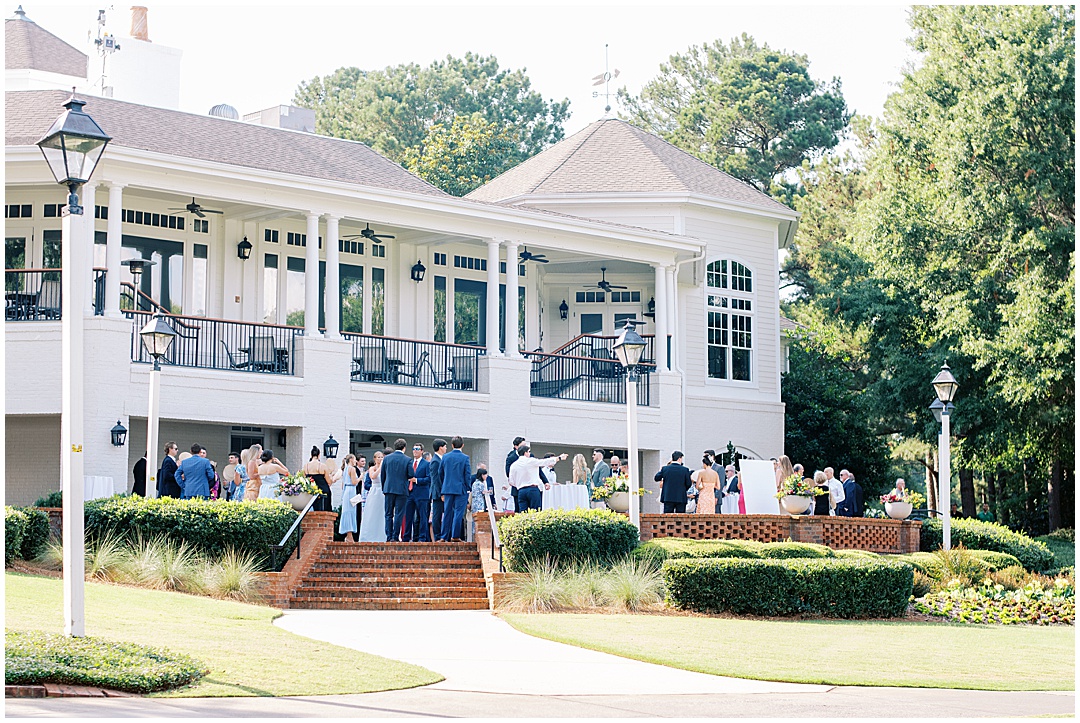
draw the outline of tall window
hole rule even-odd
[[[371,333],[375,335],[383,335],[385,327],[385,270],[380,268],[372,268],[372,310]]]
[[[192,302],[190,313],[197,316],[205,316],[207,305],[208,275],[208,246],[201,244],[193,244],[193,283]]]
[[[446,303],[447,299],[446,286],[446,277],[442,276],[434,276],[434,341],[441,342],[446,342],[447,320],[447,310]]]
[[[306,290],[306,264],[304,258],[294,257],[287,257],[286,274],[286,324],[293,326],[303,326],[305,322]]]
[[[340,315],[341,331],[361,333],[363,329],[363,297],[364,267],[341,264],[339,272],[340,294],[341,311]]]
[[[752,381],[753,273],[747,266],[730,259],[721,259],[707,265],[706,282],[708,377],[716,379],[728,379],[736,381]]]
[[[278,324],[278,317],[277,313],[278,305],[278,256],[274,254],[265,254],[264,259],[263,284],[263,323]]]

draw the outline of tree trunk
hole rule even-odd
[[[1050,477],[1048,485],[1048,517],[1049,531],[1052,532],[1061,527],[1062,518],[1061,511],[1061,504],[1062,500],[1061,490],[1063,483],[1063,467],[1060,459],[1056,459],[1051,463]]]
[[[984,473],[986,488],[986,503],[995,516],[995,521],[997,518],[996,511],[997,507],[996,476],[995,472]]]
[[[974,485],[974,475],[973,470],[962,468],[959,471],[959,481],[962,511],[963,516],[969,518],[974,518],[976,515],[976,501]]]
[[[937,496],[936,454],[934,450],[930,449],[927,453],[926,462],[926,474],[927,506],[928,510],[938,510],[936,502]]]

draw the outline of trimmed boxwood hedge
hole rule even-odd
[[[203,499],[146,498],[132,496],[106,498],[85,503],[87,536],[100,537],[111,532],[132,541],[141,536],[147,538],[162,535],[171,540],[185,541],[200,553],[215,559],[228,548],[254,555],[264,567],[268,564],[268,546],[279,542],[298,515],[291,507],[277,500],[229,503]]]
[[[804,614],[841,618],[895,617],[904,616],[912,591],[914,570],[911,565],[899,561],[864,559],[799,559],[763,560],[730,558],[726,559],[678,559],[665,562],[662,569],[669,602],[677,607],[702,612],[729,612],[742,615],[787,616]]]
[[[658,569],[665,560],[674,559],[729,558],[758,559],[820,559],[834,557],[837,553],[823,545],[792,542],[764,543],[751,540],[699,540],[680,538],[658,538],[645,543],[634,550],[633,555]]]
[[[29,523],[29,517],[23,509],[5,505],[5,566],[21,556],[22,545]]]
[[[606,510],[585,509],[565,510],[551,510],[523,512],[499,520],[499,533],[503,547],[504,565],[509,572],[525,572],[532,562],[548,560],[556,566],[588,561],[605,566],[628,555],[638,543],[638,532],[626,516]]]
[[[1000,524],[961,518],[951,520],[951,541],[953,546],[961,545],[972,550],[986,550],[1006,553],[1015,557],[1026,570],[1037,572],[1043,572],[1055,566],[1053,554],[1046,545]],[[940,548],[942,543],[941,521],[935,518],[923,521],[921,528],[920,549],[927,552],[933,552]]]
[[[199,680],[208,672],[205,665],[187,656],[137,644],[111,641],[88,637],[74,638],[49,633],[7,630],[5,634],[5,681],[7,685],[54,683],[93,686],[135,693],[144,693],[180,687]]]
[[[27,516],[27,528],[21,544],[21,555],[23,559],[32,560],[42,552],[50,536],[50,526],[48,514],[42,510],[31,508],[22,508]]]

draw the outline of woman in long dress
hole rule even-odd
[[[261,463],[261,457],[263,450],[260,444],[253,444],[247,451],[247,460],[245,464],[248,476],[248,480],[243,498],[244,501],[253,501],[259,498],[261,486],[261,478],[258,471]]]
[[[376,451],[373,457],[373,463],[365,474],[364,485],[371,481],[361,518],[360,533],[360,542],[386,542],[384,497],[381,484],[381,466],[384,454],[380,451]]]
[[[720,483],[718,474],[712,468],[712,461],[707,454],[702,461],[703,468],[692,473],[691,478],[695,483],[698,490],[696,513],[701,514],[714,514],[716,497]]]
[[[303,473],[320,489],[320,494],[314,506],[312,511],[334,511],[331,502],[330,477],[332,470],[321,460],[321,452],[317,446],[312,446],[309,461],[302,468]]]
[[[357,541],[358,528],[357,523],[356,506],[350,501],[357,493],[358,478],[355,465],[356,461],[355,455],[349,453],[342,464],[342,476],[343,488],[338,532],[346,537],[346,541]]]
[[[265,450],[261,456],[261,464],[258,470],[262,483],[259,489],[258,499],[281,499],[278,489],[282,474],[288,475],[289,471],[274,455],[272,450]]]

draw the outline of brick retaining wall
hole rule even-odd
[[[641,540],[647,541],[656,537],[673,537],[693,539],[737,539],[770,542],[792,541],[822,544],[834,549],[859,549],[882,553],[905,553],[919,551],[921,522],[884,519],[813,516],[705,514],[641,514]]]
[[[329,542],[333,540],[337,512],[312,512],[307,513],[300,525],[303,531],[299,560],[294,553],[284,566],[281,572],[266,572],[256,573],[262,582],[262,595],[264,604],[280,608],[288,608],[293,591],[319,558]]]

